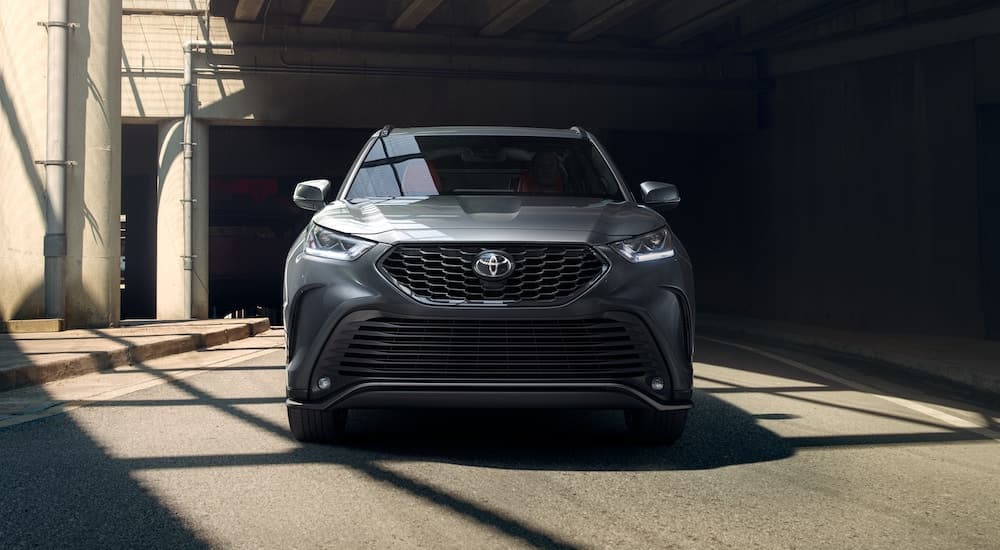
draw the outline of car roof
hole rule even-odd
[[[387,131],[389,135],[409,135],[418,136],[444,135],[509,136],[544,137],[558,138],[581,139],[585,137],[584,131],[577,127],[565,129],[500,126],[438,126],[434,127],[420,127],[398,128],[387,127],[375,133],[383,136]]]

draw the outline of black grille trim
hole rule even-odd
[[[433,305],[466,306],[556,306],[568,303],[584,293],[601,279],[608,269],[608,263],[589,246],[576,244],[441,244],[397,245],[384,254],[377,264],[377,268],[384,277],[405,294],[422,303]],[[495,282],[486,281],[475,275],[471,267],[477,255],[485,250],[498,250],[510,255],[515,265],[514,272],[502,281]]]
[[[330,337],[317,365],[317,371],[336,375],[334,379],[354,378],[419,378],[424,380],[485,379],[524,379],[619,380],[647,376],[662,367],[662,360],[649,332],[641,322],[607,318],[584,319],[506,320],[431,319],[390,317],[386,316],[345,322]]]

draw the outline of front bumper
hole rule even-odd
[[[312,409],[350,408],[549,408],[611,409],[648,408],[658,410],[678,410],[691,408],[690,398],[663,402],[653,399],[625,384],[609,382],[523,383],[497,382],[459,382],[447,383],[394,381],[396,382],[366,382],[353,386],[322,400],[311,402],[289,398],[285,401],[288,406]]]
[[[354,262],[317,259],[292,250],[286,272],[285,330],[288,355],[287,404],[293,407],[317,408],[471,407],[534,408],[645,408],[667,410],[691,407],[693,336],[690,267],[683,257],[635,265],[598,246],[611,265],[604,278],[570,304],[553,307],[480,307],[424,305],[405,295],[378,273],[374,264],[391,247],[382,243]],[[538,351],[533,342],[553,342],[552,331],[568,322],[601,327],[617,323],[627,335],[618,347],[629,354],[628,366],[619,355],[594,367],[586,351],[615,349],[614,339],[577,350],[569,343],[528,361],[522,357]],[[411,326],[419,322],[447,328],[446,334],[459,334],[446,342],[434,340],[433,354],[416,345]],[[472,327],[478,327],[484,337],[475,339],[483,354],[469,354],[465,340],[453,343]],[[655,376],[665,382],[663,390],[655,391],[649,386]],[[324,391],[316,383],[323,376],[334,382]],[[538,336],[522,338],[527,327],[537,327]],[[497,333],[514,336],[497,340]],[[438,353],[443,345],[452,353]]]

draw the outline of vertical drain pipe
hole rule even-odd
[[[65,265],[67,249],[65,223],[66,179],[67,166],[71,163],[66,160],[67,104],[67,77],[68,35],[71,25],[68,21],[68,0],[48,0],[48,22],[42,23],[48,31],[47,120],[46,159],[37,163],[45,165],[47,206],[46,211],[46,232],[43,243],[44,265],[44,310],[47,318],[65,319]]]
[[[192,174],[194,153],[193,132],[193,115],[197,100],[195,90],[193,63],[193,52],[199,49],[213,47],[232,48],[232,42],[214,43],[204,40],[194,40],[183,43],[184,59],[183,83],[184,105],[183,130],[183,192],[181,200],[183,204],[183,268],[185,272],[183,279],[183,315],[186,320],[192,318],[192,296],[194,280],[193,271],[195,255],[193,249],[193,208],[195,200],[192,196]]]
[[[182,257],[184,273],[183,280],[183,318],[190,319],[192,314],[193,263],[194,259],[192,230],[193,216],[192,182],[193,148],[193,116],[194,104],[193,61],[192,57],[195,41],[189,41],[183,45],[184,55],[183,90],[184,94],[183,141],[183,192],[181,201],[183,206],[183,253]]]

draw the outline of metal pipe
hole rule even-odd
[[[283,66],[211,64],[209,68],[194,69],[194,74],[207,76],[232,75],[236,79],[240,73],[271,74],[303,74],[349,76],[369,76],[423,78],[453,78],[520,81],[525,82],[568,82],[586,84],[623,84],[647,87],[666,87],[677,89],[767,90],[773,88],[773,83],[747,78],[731,78],[724,80],[698,80],[690,78],[600,76],[523,72],[519,73],[471,73],[466,71],[444,70],[384,69],[360,66],[289,65]],[[121,75],[168,76],[183,75],[183,68],[149,66],[122,70]]]
[[[192,121],[194,101],[192,62],[192,42],[186,42],[184,46],[184,68],[183,79],[184,101],[183,134],[182,142],[183,150],[183,189],[182,193],[183,217],[183,268],[185,272],[183,279],[183,318],[187,319],[191,318],[192,308],[193,262],[192,230],[193,206],[192,192],[193,134]]]
[[[183,278],[183,317],[189,320],[192,316],[192,291],[194,282],[193,271],[195,255],[193,249],[193,208],[195,200],[192,196],[192,173],[195,143],[193,143],[193,115],[196,103],[193,63],[193,52],[199,49],[213,47],[226,48],[233,48],[232,42],[213,43],[206,40],[194,40],[183,43],[184,58],[183,81],[184,109],[183,124],[183,189],[182,193],[183,215],[183,268],[186,273]]]
[[[68,164],[66,157],[67,77],[68,36],[70,29],[68,18],[68,0],[48,0],[48,21],[44,24],[48,32],[47,117],[46,159],[39,162],[45,166],[47,207],[46,212],[46,231],[43,244],[44,264],[44,306],[46,318],[64,318],[66,301],[65,290],[66,235],[65,222],[66,176]]]
[[[206,11],[198,8],[155,8],[133,7],[126,7],[122,9],[122,15],[152,15],[175,16],[200,16]]]

